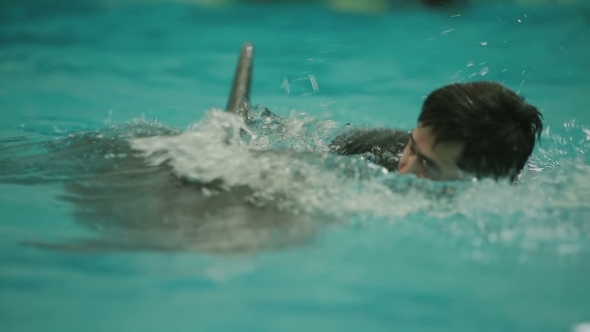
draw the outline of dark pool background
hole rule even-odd
[[[451,203],[439,204],[418,194],[383,196],[371,181],[361,193],[343,185],[340,196],[322,196],[310,203],[340,217],[338,211],[348,212],[341,224],[321,228],[307,243],[294,247],[234,255],[219,255],[198,251],[167,253],[150,251],[83,254],[47,250],[21,245],[22,241],[64,241],[96,234],[73,220],[75,206],[59,198],[65,186],[57,181],[31,185],[14,180],[46,174],[43,169],[3,170],[0,192],[0,329],[4,331],[221,331],[380,330],[423,331],[582,331],[590,318],[590,226],[590,173],[589,169],[590,121],[586,100],[589,94],[590,8],[586,5],[516,5],[505,2],[433,11],[411,8],[374,15],[333,12],[321,5],[203,7],[185,3],[4,2],[0,10],[0,157],[5,164],[31,154],[37,165],[69,171],[62,160],[56,161],[36,143],[65,139],[73,132],[129,134],[155,118],[164,126],[186,129],[203,119],[218,125],[213,108],[224,108],[239,47],[248,40],[257,46],[252,101],[285,116],[295,132],[290,138],[295,143],[308,142],[307,131],[329,123],[412,128],[424,96],[434,88],[454,81],[497,80],[520,92],[545,113],[546,132],[532,159],[540,171],[517,187],[486,182],[475,184]],[[323,173],[310,173],[314,178],[335,181]],[[171,158],[194,157],[201,149]],[[174,143],[193,146],[190,137]],[[336,182],[317,182],[324,190]],[[72,168],[71,178],[84,173]],[[186,176],[193,169],[178,169]]]

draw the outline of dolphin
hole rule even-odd
[[[316,232],[318,224],[312,216],[296,215],[269,204],[264,206],[255,205],[247,199],[254,192],[247,185],[227,188],[219,181],[201,183],[178,178],[168,164],[155,166],[147,165],[144,158],[134,153],[128,142],[102,142],[101,151],[125,156],[104,165],[102,169],[95,171],[89,178],[65,184],[65,193],[59,198],[73,204],[75,222],[93,231],[88,238],[52,242],[40,241],[24,241],[24,245],[70,252],[94,252],[150,250],[165,251],[194,250],[212,252],[234,253],[297,245],[308,242]],[[250,103],[254,49],[252,43],[245,43],[242,47],[225,111],[241,116],[247,120]],[[79,156],[89,150],[97,148],[95,139],[91,137],[67,144],[66,152],[62,151],[59,158]]]

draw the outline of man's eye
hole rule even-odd
[[[428,170],[430,167],[430,165],[427,160],[423,159],[421,161],[422,166],[424,170]]]
[[[435,168],[431,167],[430,163],[427,160],[423,159],[421,161],[422,170],[423,172],[428,178],[433,179],[437,179],[439,176],[439,174]]]

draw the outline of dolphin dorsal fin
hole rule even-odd
[[[242,47],[235,74],[227,106],[225,111],[243,116],[247,121],[248,112],[250,105],[250,90],[252,77],[253,57],[253,45],[250,43],[245,43]]]

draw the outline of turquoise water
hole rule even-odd
[[[557,7],[494,5],[450,9],[444,12],[405,11],[381,16],[364,16],[331,12],[318,7],[251,7],[205,8],[179,4],[112,6],[66,3],[62,5],[4,5],[0,10],[0,325],[1,331],[331,331],[335,330],[392,331],[571,331],[590,321],[590,119],[585,100],[590,91],[590,9],[586,6]],[[432,89],[451,82],[486,79],[500,81],[524,95],[544,112],[546,130],[532,160],[538,173],[527,175],[519,186],[481,182],[462,188],[449,200],[434,199],[420,191],[395,191],[403,180],[392,174],[381,178],[352,160],[321,160],[291,156],[266,159],[238,144],[221,148],[216,127],[236,129],[235,120],[211,110],[225,106],[238,51],[244,41],[254,42],[256,54],[252,101],[284,116],[287,130],[271,140],[250,142],[255,149],[279,142],[299,151],[321,152],[330,136],[346,122],[366,126],[385,125],[410,129],[414,125],[423,97]],[[67,252],[22,245],[27,241],[64,243],[101,234],[80,220],[77,202],[62,199],[71,181],[91,175],[100,167],[115,168],[127,160],[113,153],[105,142],[132,139],[138,150],[173,160],[175,174],[195,178],[221,176],[230,183],[247,184],[262,193],[279,194],[286,208],[338,221],[312,229],[297,226],[305,240],[273,250],[210,252],[190,242],[172,252],[145,248],[133,251]],[[121,209],[120,215],[150,217],[152,200],[166,200],[140,180],[107,197],[89,196]],[[281,173],[269,179],[262,175],[266,164],[274,171],[296,166],[302,170],[295,182],[292,174]],[[170,133],[170,127],[190,130],[186,135],[133,140],[135,136]],[[332,162],[354,170],[352,179],[330,166]],[[166,216],[179,215],[172,206]],[[183,233],[172,239],[186,240]]]

